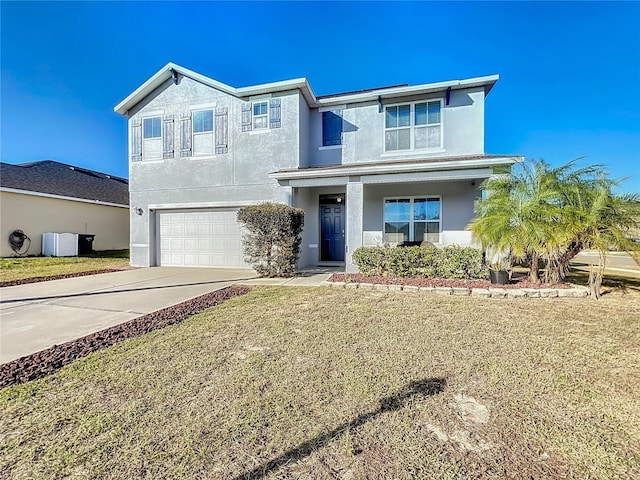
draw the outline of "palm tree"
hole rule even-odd
[[[510,174],[494,176],[486,180],[482,186],[487,195],[476,203],[476,217],[469,225],[473,238],[481,243],[483,249],[497,254],[508,252],[516,258],[528,260],[530,267],[530,280],[536,283],[540,281],[540,264],[554,249],[554,245],[562,242],[565,238],[559,238],[555,226],[562,215],[558,178],[558,172],[551,170],[547,164],[542,161],[530,161],[516,165]]]
[[[530,280],[540,282],[540,268],[542,263],[546,264],[544,282],[558,282],[565,278],[571,260],[584,248],[598,249],[602,260],[598,269],[590,273],[590,285],[594,296],[598,297],[604,266],[605,252],[612,247],[633,252],[639,260],[638,247],[629,239],[633,231],[640,224],[640,197],[636,195],[615,195],[612,190],[618,183],[609,179],[601,166],[597,165],[576,169],[578,159],[553,169],[542,160],[532,160],[516,165],[510,175],[495,176],[486,180],[482,187],[488,195],[476,203],[476,217],[468,226],[474,238],[481,243],[485,250],[510,253],[529,262]]]
[[[615,195],[612,190],[619,183],[608,178],[603,171],[598,171],[591,180],[568,184],[569,188],[565,189],[564,201],[565,220],[562,224],[571,226],[572,239],[559,250],[557,260],[549,267],[551,279],[557,281],[563,279],[568,269],[570,260],[583,249],[594,249],[598,251],[600,260],[595,270],[592,266],[589,277],[589,283],[592,295],[599,298],[607,251],[612,248],[630,253],[637,263],[640,261],[640,248],[631,238],[640,224],[640,195],[636,194]]]

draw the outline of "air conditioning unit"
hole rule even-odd
[[[42,254],[45,256],[53,256],[57,257],[70,256],[78,256],[78,234],[72,233],[60,233],[46,232],[42,234]]]

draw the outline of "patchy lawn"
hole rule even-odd
[[[73,274],[90,271],[125,268],[129,266],[129,250],[115,250],[113,251],[105,251],[80,257],[10,257],[0,258],[0,282],[6,282],[31,278]]]
[[[486,299],[401,292],[362,291],[328,288],[261,287],[181,323],[122,343],[78,361],[49,378],[0,390],[0,478],[175,478],[265,479],[305,478],[324,479],[563,478],[600,479],[638,478],[640,469],[640,295],[613,293],[600,299]]]

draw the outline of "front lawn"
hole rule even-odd
[[[122,343],[78,361],[49,378],[0,390],[0,478],[105,478],[333,479],[554,478],[617,479],[638,477],[640,469],[640,294],[610,293],[600,299],[488,299],[440,296],[408,292],[359,291],[350,289],[262,287],[173,326]]]
[[[116,250],[110,251],[97,252],[93,254],[80,257],[10,257],[0,258],[0,282],[4,282],[39,277],[43,277],[72,274],[90,271],[109,269],[119,269],[129,266],[129,250]]]

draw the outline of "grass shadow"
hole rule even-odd
[[[447,383],[445,378],[431,378],[411,382],[396,394],[381,399],[378,409],[362,414],[350,421],[344,423],[332,430],[324,434],[316,436],[285,452],[281,455],[253,469],[237,476],[232,480],[252,480],[261,479],[273,472],[285,466],[299,461],[331,442],[332,440],[346,431],[351,431],[385,413],[401,409],[408,400],[413,397],[429,397],[443,392]]]
[[[634,292],[640,293],[640,278],[629,275],[624,275],[604,271],[605,273],[602,283],[602,296],[615,292],[626,294]],[[565,281],[579,285],[588,286],[589,267],[580,265],[572,265],[571,269],[566,278]]]

